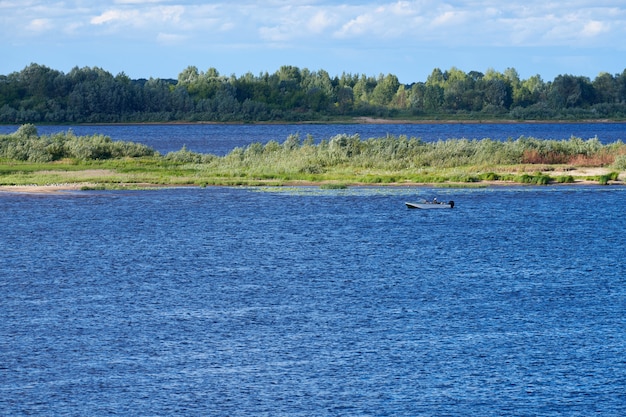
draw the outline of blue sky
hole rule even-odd
[[[346,73],[371,75],[396,74],[402,83],[423,82],[435,67],[444,70],[455,67],[466,72],[515,68],[523,80],[538,73],[546,82],[561,74],[583,75],[593,79],[601,72],[620,73],[626,68],[626,2],[622,0],[467,0],[430,1],[289,0],[206,1],[188,0],[0,0],[0,75],[17,71],[34,62],[68,73],[75,66],[100,67],[114,74],[124,72],[132,78],[176,78],[187,66],[194,65],[202,72],[213,66],[223,75],[274,73],[281,65],[293,65],[313,71],[325,70],[332,76]]]

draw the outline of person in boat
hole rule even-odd
[[[438,203],[436,196],[433,200],[433,204],[438,204]]]

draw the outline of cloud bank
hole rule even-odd
[[[574,9],[569,2],[566,8],[562,2],[528,1],[495,2],[490,0],[451,2],[428,1],[366,2],[331,2],[327,1],[295,2],[276,1],[264,2],[220,2],[208,4],[194,1],[126,0],[95,2],[74,1],[54,2],[29,0],[25,1],[0,1],[2,37],[53,36],[63,33],[67,26],[81,29],[72,31],[72,37],[102,37],[102,29],[107,28],[106,35],[124,38],[130,35],[156,41],[161,33],[166,32],[185,40],[193,39],[200,40],[212,35],[252,43],[267,42],[283,44],[337,42],[368,42],[376,44],[393,41],[403,44],[414,42],[430,42],[439,45],[470,45],[579,46],[581,42],[592,44],[622,40],[626,30],[626,8],[617,1],[577,1]]]
[[[110,0],[98,2],[75,0],[22,0],[0,0],[0,34],[4,50],[39,44],[55,44],[70,48],[76,45],[89,43],[108,46],[103,50],[138,42],[143,48],[157,47],[180,48],[190,54],[203,53],[216,58],[225,57],[224,52],[256,53],[265,52],[258,60],[263,61],[273,54],[316,54],[321,58],[342,60],[389,56],[390,64],[416,64],[416,55],[430,53],[433,58],[438,50],[449,50],[455,53],[461,63],[472,62],[471,53],[480,54],[514,48],[559,48],[570,51],[569,62],[575,62],[580,48],[604,48],[614,52],[623,51],[626,32],[626,7],[621,0],[576,0],[568,3],[534,0],[501,2],[492,0],[461,1],[407,0],[381,2],[348,0],[290,1],[281,0],[230,2],[210,2],[191,0]],[[282,64],[290,63],[288,58],[283,58]],[[540,61],[529,55],[528,60]]]

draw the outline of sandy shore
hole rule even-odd
[[[20,193],[43,194],[70,192],[74,192],[86,188],[96,189],[102,185],[100,184],[86,181],[86,182],[52,184],[46,185],[0,185],[0,193]],[[558,170],[547,172],[551,177],[555,177],[563,175],[572,175],[574,178],[574,183],[568,183],[564,184],[553,182],[547,186],[578,185],[588,185],[599,184],[594,180],[589,180],[585,178],[604,175],[610,172],[609,168],[580,167],[576,169],[565,171]],[[142,188],[140,189],[175,187],[195,186],[194,185],[172,184],[130,183],[116,183],[110,185],[120,189],[126,188],[131,189]],[[482,181],[477,183],[444,183],[447,185],[458,185],[459,187],[480,185],[490,187],[515,186],[527,186],[527,184],[505,181]],[[400,183],[388,183],[383,186],[428,187],[434,187],[441,186],[441,183],[411,183],[404,182]],[[320,182],[298,181],[287,181],[280,184],[284,186],[319,186],[324,184]],[[621,175],[619,181],[613,181],[609,184],[620,185],[626,185],[623,175]],[[348,185],[355,186],[379,186],[383,184],[363,184],[356,182]],[[267,184],[276,184],[276,181],[267,180]],[[92,171],[85,172],[94,175]],[[97,173],[102,175],[102,171]]]
[[[99,186],[98,184],[77,183],[79,184],[28,185],[8,185],[0,186],[0,194],[10,193],[49,194],[78,191],[85,188],[95,188]],[[531,185],[516,182],[502,181],[483,181],[476,183],[444,183],[447,185],[452,185],[456,184],[460,187],[467,186],[479,186],[494,187],[517,186],[522,187]],[[400,183],[378,184],[363,184],[355,183],[347,185],[356,186],[385,186],[392,187],[396,186],[409,187],[441,187],[442,183]],[[194,185],[133,184],[128,184],[129,189],[146,188],[193,187]],[[598,181],[589,180],[581,178],[575,178],[574,183],[558,183],[554,182],[545,186],[597,185]],[[280,186],[321,186],[322,183],[307,182],[299,181],[285,182]],[[612,181],[608,184],[621,186],[626,185],[625,181]],[[120,188],[125,186],[119,183]]]
[[[86,186],[94,186],[94,184],[55,184],[51,185],[8,185],[0,186],[0,192],[9,193],[51,193],[67,191],[76,191],[81,189]]]
[[[79,191],[85,189],[96,189],[102,186],[101,184],[93,183],[67,183],[65,184],[31,185],[0,185],[0,193],[22,193],[45,194],[69,192]],[[183,187],[186,185],[170,185],[143,183],[121,184],[114,184],[116,188],[121,189],[128,187],[128,189],[139,189],[178,187]]]

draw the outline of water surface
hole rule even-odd
[[[522,136],[544,139],[566,140],[574,136],[586,140],[597,137],[604,144],[626,139],[626,123],[443,123],[395,124],[197,124],[81,125],[71,126],[37,125],[40,134],[51,134],[71,130],[78,135],[106,134],[114,140],[131,141],[147,144],[162,153],[180,150],[184,146],[191,151],[224,155],[236,147],[243,147],[255,142],[264,144],[272,140],[283,143],[289,135],[298,135],[303,141],[309,134],[317,144],[322,140],[327,140],[338,134],[360,135],[361,139],[378,138],[389,135],[413,137],[428,141],[465,138],[471,140],[489,138],[495,140],[517,139]],[[16,131],[19,126],[0,125],[0,133],[11,133]]]
[[[622,187],[565,186],[473,189],[437,189],[421,187],[367,187],[328,191],[313,187],[275,188],[177,188],[149,191],[88,191],[45,195],[0,194],[0,240],[0,408],[5,415],[274,416],[559,415],[626,415],[626,268],[623,261],[625,218],[622,213],[626,192]],[[435,197],[456,202],[454,210],[407,210],[403,202]]]

